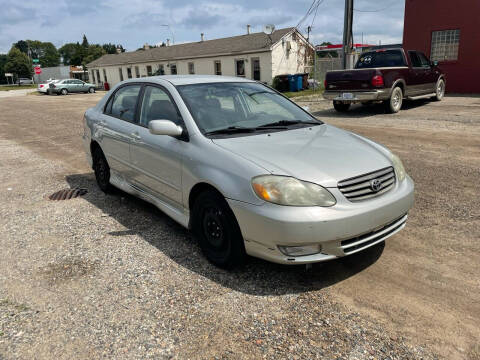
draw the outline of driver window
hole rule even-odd
[[[151,86],[146,86],[140,114],[140,125],[148,127],[148,123],[152,120],[168,120],[173,121],[176,125],[181,125],[181,120],[176,108],[175,107],[167,93],[162,88]]]
[[[421,63],[421,66],[426,68],[430,68],[430,62],[423,53],[421,53],[417,52],[419,58]]]

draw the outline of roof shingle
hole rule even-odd
[[[179,59],[215,55],[224,55],[253,51],[267,51],[284,36],[294,29],[294,27],[275,30],[270,36],[262,32],[225,38],[195,42],[169,46],[116,54],[107,54],[86,65],[89,67],[93,67],[134,63],[142,63],[146,62],[175,60]]]

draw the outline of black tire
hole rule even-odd
[[[333,104],[334,107],[337,112],[347,112],[349,109],[351,105],[350,103],[343,103],[338,101],[334,101]]]
[[[92,87],[90,87],[88,91],[90,93],[95,93],[95,89]]]
[[[60,95],[67,95],[68,94],[68,90],[64,88],[65,89],[61,89],[60,93],[62,94]]]
[[[401,88],[397,86],[393,89],[389,100],[386,100],[384,103],[386,112],[389,113],[398,113],[400,110],[402,106],[403,102],[403,92]]]
[[[92,156],[93,164],[93,168],[95,175],[97,183],[101,190],[106,193],[111,193],[114,187],[110,183],[110,168],[102,150],[98,147],[96,147],[93,152]]]
[[[222,195],[213,190],[209,190],[200,194],[195,201],[192,211],[192,229],[206,258],[215,265],[222,268],[230,269],[240,265],[245,261],[246,255],[244,245],[244,241],[239,226],[233,213]]]
[[[445,92],[445,80],[442,78],[440,78],[437,82],[435,90],[435,96],[431,99],[435,101],[440,101],[443,99]]]

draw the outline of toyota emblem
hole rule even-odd
[[[371,190],[375,192],[379,191],[382,185],[382,182],[378,179],[374,179],[370,181],[370,186]]]

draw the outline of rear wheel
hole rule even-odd
[[[385,107],[387,112],[390,113],[395,113],[399,112],[402,106],[403,102],[403,92],[401,88],[399,87],[395,87],[392,91],[390,99],[385,101]]]
[[[221,194],[213,190],[207,190],[199,195],[195,201],[192,211],[192,227],[201,248],[204,254],[209,261],[218,266],[224,268],[232,268],[243,263],[246,257],[242,235],[234,214]]]
[[[443,79],[439,79],[436,85],[436,91],[435,95],[432,99],[436,101],[440,101],[443,99],[445,92],[445,82]]]
[[[61,95],[67,95],[68,94],[68,90],[64,88],[65,89],[61,89]]]
[[[347,112],[349,109],[351,105],[350,103],[343,103],[338,101],[334,101],[333,104],[334,107],[336,111],[341,112]]]
[[[112,191],[114,187],[110,183],[110,169],[107,161],[104,155],[102,150],[97,146],[92,153],[93,167],[97,183],[100,188],[103,192],[108,193]]]

